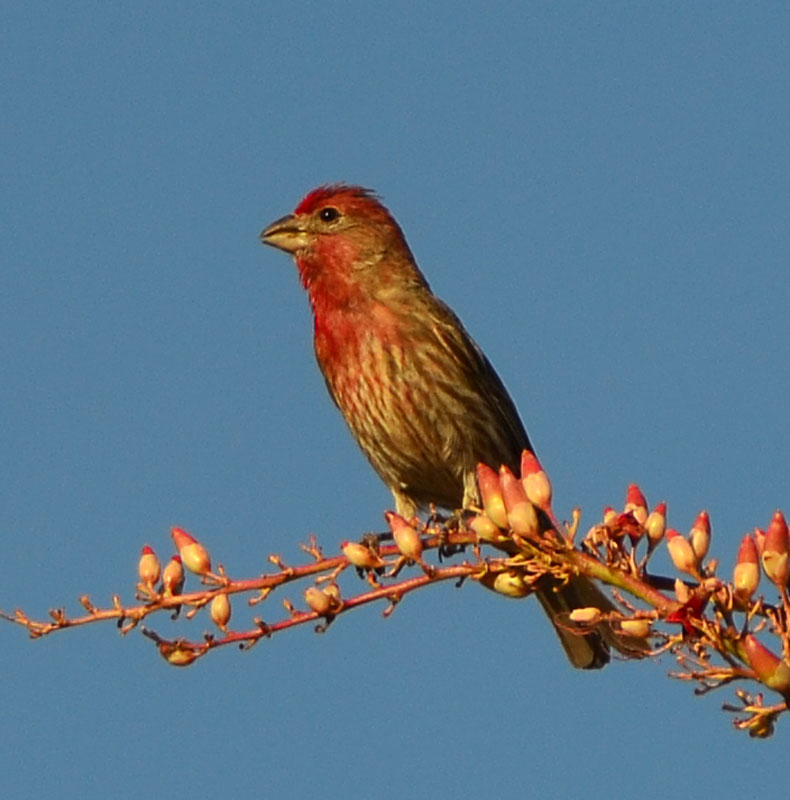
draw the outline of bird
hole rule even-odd
[[[480,503],[476,477],[476,464],[505,465],[518,475],[523,450],[535,452],[512,398],[486,355],[466,330],[456,313],[432,291],[413,255],[399,224],[374,191],[357,185],[336,182],[311,190],[292,212],[263,228],[259,240],[292,256],[313,312],[315,356],[329,393],[367,459],[394,496],[397,512],[407,520],[423,508],[465,509]],[[607,611],[614,606],[589,579],[577,575],[562,586],[549,577],[535,591],[574,667],[588,669],[603,667],[609,660],[609,645],[619,646],[612,633],[598,629],[579,636],[558,624],[557,615],[592,605]]]

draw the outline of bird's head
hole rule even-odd
[[[302,282],[312,295],[324,290],[357,287],[370,291],[376,286],[385,286],[391,282],[424,284],[424,280],[416,266],[402,232],[394,218],[371,190],[344,184],[333,184],[319,187],[306,195],[293,212],[267,226],[260,234],[261,241],[292,254],[296,261]]]

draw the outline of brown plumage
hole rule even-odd
[[[474,468],[481,461],[495,467],[505,464],[518,475],[522,450],[533,449],[516,408],[497,373],[451,309],[434,295],[414,259],[398,224],[370,190],[340,184],[321,187],[308,194],[293,213],[271,224],[260,234],[263,242],[293,254],[313,310],[315,354],[330,393],[367,458],[394,495],[398,512],[406,517],[431,503],[451,510],[479,501]],[[577,578],[557,593],[550,584],[537,593],[550,618],[579,606],[611,607],[605,597],[587,579]],[[608,660],[608,649],[597,633],[579,637],[555,626],[573,666],[587,668],[603,666]]]

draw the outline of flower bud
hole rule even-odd
[[[484,511],[494,524],[503,529],[508,527],[508,521],[498,475],[492,468],[481,462],[477,465],[476,474]]]
[[[619,515],[614,508],[610,506],[606,506],[603,511],[602,521],[605,526],[612,526],[616,524],[617,519]]]
[[[534,505],[545,511],[550,511],[552,496],[552,487],[548,476],[533,453],[528,450],[523,450],[521,461],[521,477],[527,497]]]
[[[678,570],[696,576],[697,574],[697,559],[693,549],[689,541],[673,529],[668,529],[665,534],[668,550],[673,563]]]
[[[524,579],[523,573],[517,570],[508,570],[501,572],[486,572],[483,576],[479,578],[479,582],[485,587],[502,595],[513,598],[522,598],[528,595],[532,590],[530,586]]]
[[[711,527],[708,513],[703,510],[699,514],[689,534],[689,541],[699,564],[700,564],[707,554],[709,548],[711,536]]]
[[[211,562],[210,557],[206,549],[193,537],[189,533],[182,529],[174,526],[171,531],[171,535],[185,567],[194,573],[200,575],[205,575],[211,571]]]
[[[231,607],[228,595],[224,592],[214,597],[210,605],[210,615],[212,620],[221,631],[226,632],[228,623],[231,616]]]
[[[153,549],[146,544],[142,549],[141,556],[138,565],[138,575],[141,582],[151,590],[159,579],[161,572],[161,567]]]
[[[596,607],[585,607],[583,608],[576,608],[571,611],[569,615],[570,620],[574,622],[591,625],[600,621],[602,614],[601,610]]]
[[[753,635],[749,634],[743,638],[743,647],[749,663],[762,683],[772,689],[786,695],[790,690],[790,666],[761,644]]]
[[[508,467],[503,465],[500,469],[500,484],[504,501],[509,527],[516,533],[523,536],[535,537],[539,536],[539,524],[536,508],[528,499],[523,484],[512,472]]]
[[[181,595],[184,584],[185,578],[181,557],[174,554],[163,570],[162,578],[164,595],[167,597]]]
[[[624,510],[625,513],[631,513],[636,521],[641,525],[645,525],[648,516],[647,503],[643,494],[636,484],[629,484],[627,491],[627,495]]]
[[[478,515],[471,518],[468,522],[469,527],[474,531],[481,540],[492,542],[499,542],[509,538],[502,534],[501,530],[494,524],[488,516],[484,515]]]
[[[341,542],[341,550],[351,564],[359,569],[367,570],[374,569],[379,569],[385,566],[383,561],[379,555],[366,545],[357,542],[347,541]]]
[[[420,562],[423,548],[422,540],[417,530],[409,524],[403,517],[396,513],[389,511],[385,513],[385,518],[392,532],[395,543],[398,549],[403,556],[410,560]]]
[[[620,621],[620,628],[623,634],[636,638],[647,638],[651,630],[651,621],[647,619],[626,619]]]
[[[780,588],[786,587],[790,576],[790,565],[788,561],[788,552],[790,548],[790,539],[787,524],[781,511],[776,511],[766,533],[761,556],[762,566],[766,576]]]
[[[755,542],[753,537],[747,534],[743,538],[739,550],[733,576],[733,585],[735,594],[740,600],[745,601],[749,599],[757,589],[760,577],[759,559]]]
[[[648,516],[644,523],[651,548],[655,547],[663,537],[666,529],[666,513],[667,507],[666,502],[660,502]]]
[[[304,592],[304,599],[308,606],[316,613],[323,616],[329,612],[332,606],[332,599],[323,591],[315,586],[308,586]]]

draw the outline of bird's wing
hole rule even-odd
[[[532,447],[515,405],[494,367],[451,309],[439,300],[431,316],[431,324],[433,333],[449,361],[448,375],[454,375],[458,385],[464,386],[468,395],[468,407],[474,411],[500,443],[501,451],[496,453],[499,463],[490,464],[495,468],[501,463],[505,463],[516,472],[519,467],[521,452]]]

